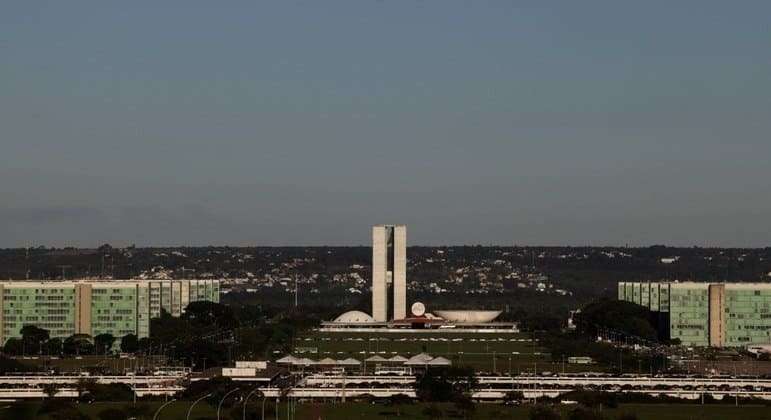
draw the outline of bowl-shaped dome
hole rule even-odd
[[[371,323],[375,322],[374,318],[368,314],[363,312],[354,310],[342,314],[335,319],[334,322],[345,323],[360,323],[362,324],[367,323]]]
[[[491,322],[499,316],[503,311],[487,310],[435,310],[434,313],[440,317],[448,321],[460,323],[484,323]]]

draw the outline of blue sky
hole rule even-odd
[[[52,245],[94,246],[103,243],[149,245],[342,245],[367,243],[371,223],[406,223],[412,244],[508,244],[768,246],[771,228],[771,3],[761,1],[585,2],[409,0],[351,1],[264,1],[218,2],[3,1],[0,14],[0,246]]]

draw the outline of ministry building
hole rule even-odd
[[[670,339],[680,339],[683,345],[693,346],[736,347],[771,343],[771,283],[709,283],[687,282],[619,282],[618,287],[618,299],[638,304],[660,314],[667,321]]]
[[[26,325],[32,325],[47,330],[52,338],[66,338],[74,334],[86,334],[92,337],[101,334],[110,334],[117,338],[134,333],[138,338],[149,337],[150,319],[159,317],[164,310],[173,316],[180,316],[189,303],[197,301],[219,302],[220,280],[156,280],[64,281],[0,281],[0,344],[4,344],[10,338],[21,338],[20,330]]]

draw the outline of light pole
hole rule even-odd
[[[263,396],[261,410],[261,420],[264,420],[265,416],[265,405],[267,398],[267,396]]]
[[[189,420],[192,410],[195,405],[202,400],[211,396],[212,394],[213,393],[208,393],[210,394],[207,394],[194,401],[189,408],[186,416],[186,420]]]
[[[221,400],[218,405],[217,412],[217,420],[220,420],[220,416],[221,408],[224,402],[228,395],[235,392],[239,390],[239,388],[236,388],[226,393]]]
[[[245,420],[246,418],[246,409],[248,401],[249,398],[255,393],[259,391],[259,388],[255,388],[255,389],[248,393],[244,400],[243,407],[243,411],[242,418]]]
[[[169,401],[160,406],[153,416],[153,420],[156,420],[161,410],[167,406],[168,405],[176,401],[176,399],[173,399]]]

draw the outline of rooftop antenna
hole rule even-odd
[[[25,250],[25,257],[26,271],[25,276],[26,274],[26,280],[29,280],[30,276],[30,271],[29,256],[30,246],[28,245]]]
[[[298,289],[299,291],[298,284],[298,277],[296,273],[295,273],[294,277],[295,281],[295,293],[294,306],[297,307],[298,305]]]
[[[58,265],[57,267],[61,268],[62,272],[62,280],[66,280],[65,269],[73,267],[70,265]]]

